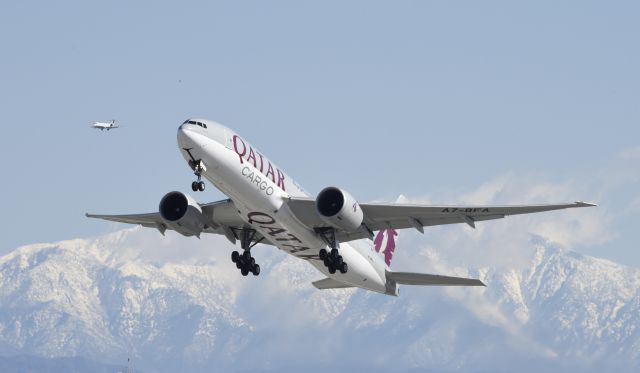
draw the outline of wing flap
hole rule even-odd
[[[419,273],[401,272],[387,272],[386,275],[388,280],[392,280],[398,284],[411,285],[434,286],[486,286],[483,282],[477,279],[466,278],[446,276]]]

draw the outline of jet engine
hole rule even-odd
[[[177,191],[173,191],[166,194],[161,200],[159,206],[159,212],[162,218],[167,225],[179,233],[185,236],[199,236],[201,232],[205,229],[205,220],[200,205],[194,199],[189,196]]]
[[[334,227],[349,232],[354,232],[358,230],[362,223],[364,218],[362,210],[356,200],[348,193],[336,187],[327,187],[320,192],[316,199],[316,208],[321,217],[328,223]]]

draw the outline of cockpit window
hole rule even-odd
[[[207,127],[207,125],[201,122],[197,122],[192,120],[187,120],[182,124],[190,124],[199,126],[206,129]]]

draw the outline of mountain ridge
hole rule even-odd
[[[507,371],[526,362],[527,369],[562,370],[570,366],[588,370],[603,367],[631,371],[640,366],[640,270],[556,247],[538,236],[533,238],[527,248],[531,259],[525,268],[465,268],[452,266],[436,248],[418,249],[410,237],[403,242],[403,249],[419,256],[431,272],[479,277],[489,286],[485,289],[403,287],[398,298],[353,289],[318,291],[309,284],[321,276],[312,267],[268,247],[256,246],[256,255],[264,271],[258,278],[240,276],[230,261],[231,245],[218,236],[189,241],[170,233],[164,240],[154,231],[133,228],[94,238],[23,246],[0,258],[0,356],[31,355],[47,358],[80,357],[105,363],[122,361],[131,355],[142,370],[163,372],[186,367],[196,372],[214,368],[232,370],[266,369],[313,364],[325,366],[361,365],[394,370],[420,369],[438,371]]]

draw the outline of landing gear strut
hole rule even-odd
[[[262,238],[254,242],[256,231],[248,228],[244,228],[240,230],[240,233],[241,248],[245,251],[241,254],[237,251],[233,251],[231,257],[232,261],[235,263],[237,268],[240,269],[243,276],[247,276],[250,271],[254,276],[258,276],[260,272],[260,267],[252,256],[250,250],[254,246],[262,240]]]
[[[191,162],[189,163],[193,163],[192,168],[193,166],[194,174],[196,175],[197,179],[196,181],[192,182],[192,189],[194,192],[199,191],[204,191],[205,189],[205,184],[202,180],[201,182],[202,173],[206,170],[202,161],[203,160],[198,160],[200,161]]]
[[[324,264],[328,269],[329,273],[333,274],[339,271],[343,274],[348,273],[348,266],[346,262],[344,262],[343,258],[339,253],[339,245],[335,236],[335,229],[331,228],[318,228],[316,231],[322,238],[329,247],[331,251],[328,251],[324,248],[320,250],[319,255],[320,259],[323,260]]]

